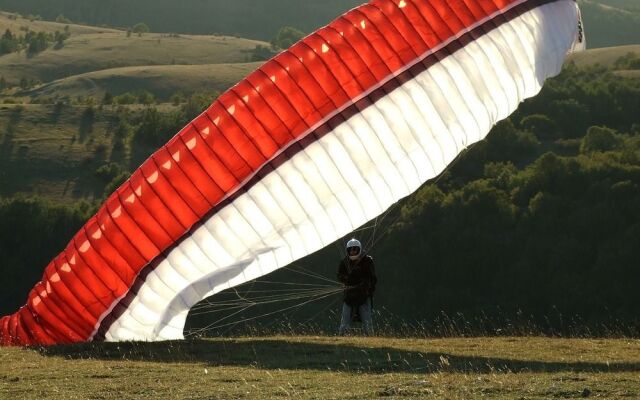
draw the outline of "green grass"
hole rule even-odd
[[[190,399],[278,399],[291,397],[303,399],[350,399],[405,398],[460,399],[481,398],[497,399],[596,398],[637,398],[640,394],[640,340],[622,339],[558,339],[534,337],[425,339],[302,337],[276,337],[259,338],[229,338],[178,342],[90,344],[44,348],[1,348],[0,397],[27,399],[112,399],[155,398]]]

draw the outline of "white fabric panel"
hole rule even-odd
[[[182,338],[182,331],[189,309],[205,297],[271,272],[323,247],[377,216],[399,199],[418,189],[420,185],[439,174],[467,146],[484,138],[493,125],[513,112],[521,101],[538,93],[545,78],[559,73],[566,54],[572,48],[577,29],[570,21],[578,21],[577,8],[573,0],[563,0],[537,8],[492,31],[405,83],[294,156],[206,221],[166,257],[148,276],[127,311],[111,325],[106,340],[157,340]]]

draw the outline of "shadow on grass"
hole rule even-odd
[[[124,360],[133,361],[180,363],[203,363],[213,366],[249,366],[266,369],[286,369],[335,370],[350,372],[386,373],[391,372],[452,372],[475,373],[517,372],[640,372],[640,363],[616,363],[528,361],[478,356],[465,356],[440,353],[409,351],[386,347],[367,347],[344,343],[326,344],[302,342],[291,342],[285,339],[253,339],[231,340],[214,339],[210,340],[195,340],[146,343],[141,342],[109,343],[92,343],[63,346],[41,347],[37,349],[44,356],[59,356],[69,359],[94,359],[120,361]]]

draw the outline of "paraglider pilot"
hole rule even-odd
[[[356,239],[352,239],[348,241],[346,246],[347,256],[340,262],[337,276],[339,281],[345,285],[341,321],[338,334],[343,336],[350,325],[353,320],[361,320],[364,334],[369,335],[373,335],[372,314],[372,298],[377,281],[375,273],[374,263],[372,257],[363,253],[361,243]]]

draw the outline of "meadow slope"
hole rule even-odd
[[[175,93],[192,93],[201,91],[212,92],[223,92],[260,66],[262,62],[247,63],[184,65],[136,66],[108,69],[76,75],[67,78],[59,79],[20,94],[34,98],[61,96],[78,97],[76,96],[102,98],[107,91],[115,96],[128,92],[138,93],[144,91],[151,93],[158,99],[167,100]]]
[[[390,338],[279,337],[193,340],[181,342],[92,344],[43,348],[0,348],[0,359],[4,366],[0,378],[0,397],[27,399],[125,399],[158,398],[187,399],[278,399],[291,397],[301,399],[364,399],[387,398],[460,399],[637,398],[640,394],[640,340],[606,339],[502,338],[398,339]]]
[[[125,31],[105,28],[98,28],[75,25],[68,25],[70,36],[61,48],[51,47],[37,54],[29,54],[24,51],[16,52],[0,56],[0,75],[9,82],[17,82],[23,78],[44,83],[80,74],[115,68],[136,66],[222,64],[247,62],[251,57],[250,52],[258,45],[268,45],[264,42],[235,37],[194,35],[171,35],[152,33],[128,36]],[[10,14],[0,12],[0,31],[11,30],[15,35],[22,36],[26,29],[36,32],[63,32],[67,25],[53,22],[35,21],[20,18],[16,20],[10,18]]]

